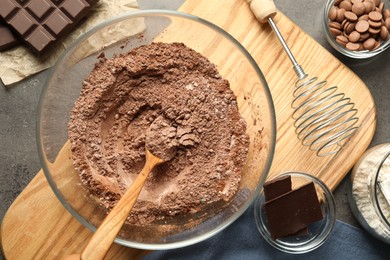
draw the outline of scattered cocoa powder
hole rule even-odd
[[[170,147],[174,147],[176,154],[172,159],[154,169],[140,195],[127,222],[136,225],[157,222],[189,214],[201,214],[202,210],[230,200],[237,192],[243,167],[246,161],[249,143],[245,122],[239,114],[235,95],[230,88],[227,80],[221,78],[215,66],[200,54],[180,43],[154,43],[131,50],[131,52],[108,59],[101,57],[92,72],[84,81],[80,96],[71,112],[69,127],[69,136],[75,168],[79,173],[82,182],[92,195],[97,198],[106,209],[112,208],[136,177],[145,163],[145,139],[148,132],[148,148],[153,150],[152,131],[157,131],[162,128],[150,126],[155,121],[163,124],[165,135],[169,137]]]

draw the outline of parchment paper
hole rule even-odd
[[[22,44],[8,51],[0,52],[0,77],[3,83],[7,86],[22,80],[27,77],[50,67],[55,63],[61,54],[74,40],[94,26],[113,17],[117,16],[126,12],[130,12],[138,9],[138,5],[137,0],[100,0],[75,30],[55,44],[52,49],[48,50],[44,55],[40,56],[32,52]],[[102,46],[107,46],[116,41],[123,39],[123,35],[122,30],[126,30],[126,36],[136,34],[144,30],[144,25],[142,19],[125,28],[115,28],[110,31],[108,35],[100,40],[98,45],[91,47],[88,52],[91,53],[99,50]]]

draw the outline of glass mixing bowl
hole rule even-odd
[[[79,95],[83,80],[92,70],[102,50],[107,58],[111,57],[115,54],[125,53],[138,46],[155,42],[181,42],[200,53],[216,65],[222,77],[229,80],[232,89],[236,95],[240,112],[247,123],[247,131],[250,137],[249,153],[238,192],[231,201],[224,206],[217,206],[202,213],[208,217],[192,216],[188,220],[169,223],[169,232],[165,232],[160,223],[141,226],[124,225],[116,240],[118,244],[141,249],[165,249],[183,247],[206,239],[222,230],[239,217],[248,207],[261,189],[270,167],[274,152],[276,127],[274,107],[269,89],[262,73],[252,57],[242,45],[224,30],[209,22],[188,14],[170,11],[150,10],[130,13],[110,20],[94,28],[81,37],[68,48],[51,70],[42,92],[39,105],[37,129],[37,142],[41,164],[47,179],[54,192],[65,208],[78,220],[88,228],[94,231],[107,214],[85,191],[73,166],[67,132],[70,111]]]

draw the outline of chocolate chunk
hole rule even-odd
[[[265,183],[263,187],[264,190],[265,202],[269,201],[275,198],[285,194],[291,191],[292,187],[291,177],[292,176],[288,175],[286,176],[277,178],[272,180]],[[305,227],[296,232],[296,233],[291,234],[291,236],[297,236],[295,237],[303,236],[308,234],[308,229],[309,228]]]
[[[76,26],[77,22],[86,15],[91,8],[98,0],[0,0],[0,15],[16,32],[35,52],[42,53],[55,42]]]
[[[263,187],[264,191],[265,200],[266,202],[271,200],[282,195],[291,191],[291,177],[292,176],[288,175],[286,176],[274,179],[265,183]]]
[[[265,203],[264,208],[265,214],[267,219],[270,232],[273,239],[284,237],[295,233],[310,224],[320,220],[323,218],[315,187],[313,182],[311,182],[295,190],[289,192]]]
[[[0,20],[0,51],[3,51],[8,49],[16,45],[20,42],[17,37],[11,30],[7,25],[1,18]]]

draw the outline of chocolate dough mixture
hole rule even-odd
[[[145,139],[148,132],[148,147],[153,154],[153,131],[159,131],[160,127],[165,131],[164,135],[169,137],[170,147],[176,149],[174,158],[155,168],[151,174],[137,201],[127,222],[131,224],[145,224],[200,212],[216,203],[230,200],[238,190],[242,170],[247,158],[249,138],[246,132],[246,124],[239,114],[235,95],[229,87],[228,81],[221,78],[215,66],[200,54],[180,43],[153,43],[132,50],[130,53],[109,59],[101,57],[90,75],[85,79],[81,93],[72,111],[69,126],[69,136],[75,168],[79,172],[82,182],[92,195],[107,209],[113,207],[141,170],[145,161]],[[156,126],[150,127],[153,122]]]

